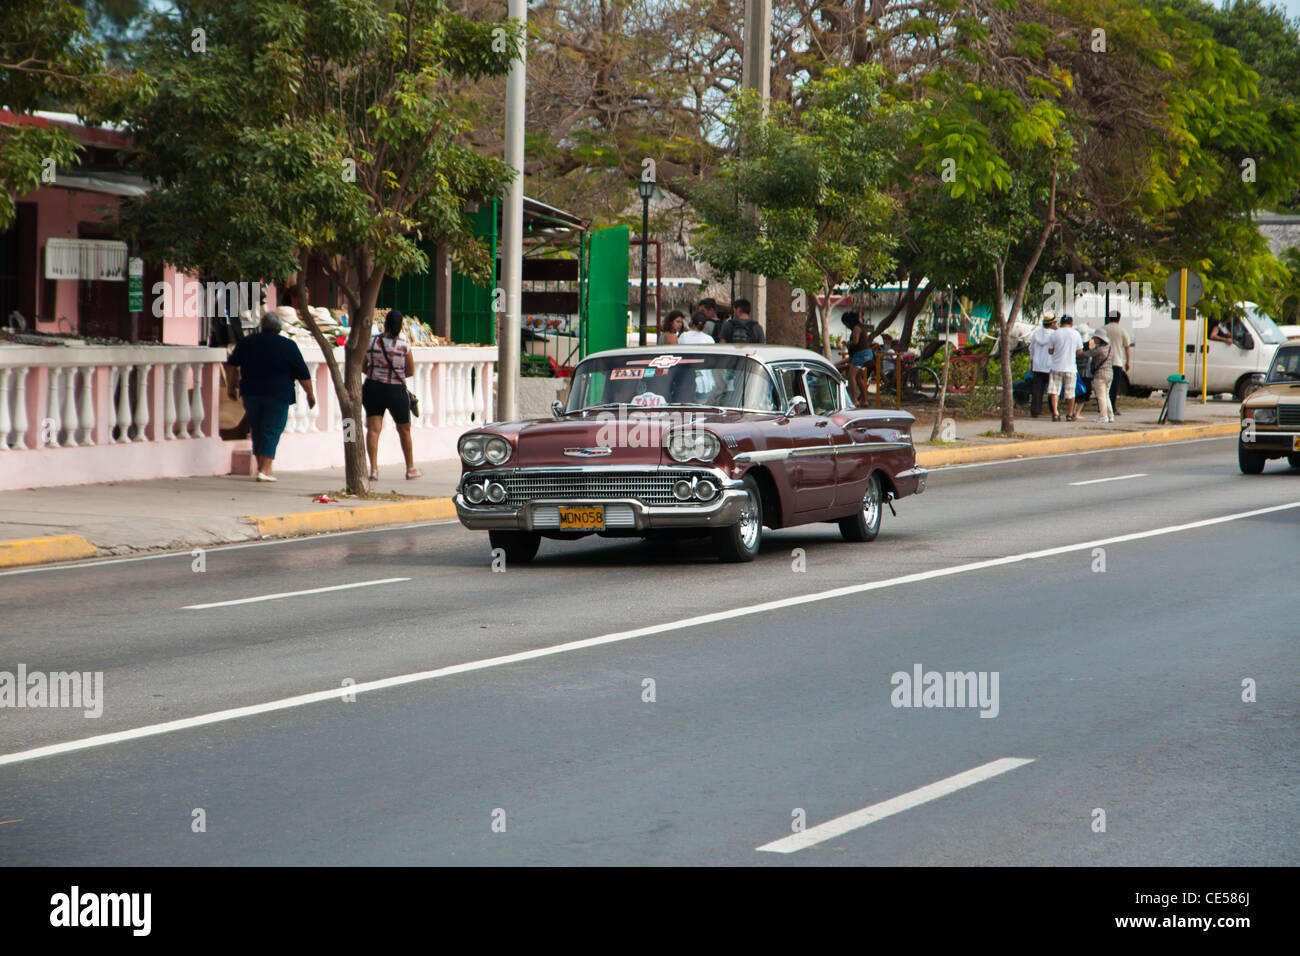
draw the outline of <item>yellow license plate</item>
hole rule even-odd
[[[1293,451],[1300,452],[1300,435],[1296,435],[1298,436],[1293,436]]]
[[[602,505],[594,507],[559,507],[560,530],[604,530],[604,510]]]

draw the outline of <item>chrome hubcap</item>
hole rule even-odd
[[[739,525],[741,540],[747,550],[753,549],[756,545],[760,529],[759,507],[752,493],[748,493],[745,506],[741,514]]]
[[[879,519],[880,505],[880,493],[877,481],[871,480],[868,484],[864,498],[862,511],[864,522],[868,528],[874,528]]]

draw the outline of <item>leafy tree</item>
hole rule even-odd
[[[746,271],[784,280],[796,288],[821,291],[825,299],[820,318],[822,352],[830,354],[829,306],[833,289],[842,284],[855,285],[888,272],[898,203],[885,192],[896,148],[906,128],[907,108],[883,90],[883,72],[877,66],[830,70],[807,86],[805,106],[798,111],[786,103],[774,103],[768,116],[751,94],[737,98],[731,120],[738,155],[724,158],[715,177],[696,189],[692,197],[703,224],[696,241],[696,254],[719,272]]]
[[[487,251],[474,237],[466,206],[498,195],[511,176],[509,168],[464,146],[467,106],[459,91],[463,82],[508,71],[520,37],[516,24],[473,21],[450,13],[441,0],[180,0],[178,17],[153,17],[140,59],[157,81],[157,94],[129,111],[139,169],[160,187],[124,210],[123,219],[148,256],[227,279],[295,279],[299,314],[324,354],[345,421],[363,421],[360,399],[363,357],[370,341],[374,309],[383,278],[428,269],[418,240],[432,237],[444,242],[461,272],[486,282],[492,268]],[[308,310],[307,274],[310,262],[318,262],[344,296],[351,325],[342,366]],[[365,490],[365,452],[360,440],[344,441],[348,491]]]
[[[20,115],[40,109],[63,109],[93,118],[100,114],[110,97],[118,95],[122,87],[138,79],[108,72],[104,64],[102,48],[95,42],[82,12],[75,5],[59,0],[7,0],[0,8],[0,105]],[[0,232],[12,226],[16,213],[13,195],[23,196],[42,185],[42,174],[74,163],[81,149],[73,136],[63,129],[26,124],[18,126],[0,126]]]

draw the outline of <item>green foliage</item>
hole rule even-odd
[[[897,146],[904,134],[910,110],[887,92],[879,68],[860,67],[846,70],[832,69],[806,87],[803,109],[777,102],[766,117],[755,99],[743,95],[734,101],[729,119],[738,154],[723,159],[715,176],[697,189],[691,196],[703,225],[696,239],[695,253],[720,273],[746,271],[786,280],[794,288],[824,291],[842,283],[854,285],[882,277],[891,269],[898,204],[886,191]]]
[[[106,101],[135,79],[106,72],[102,49],[95,41],[82,11],[72,4],[58,0],[6,0],[0,7],[0,105],[20,115],[43,109],[68,110],[93,118],[101,112]],[[62,129],[25,125],[17,127],[0,126],[0,232],[11,226],[15,217],[14,194],[21,196],[39,187],[43,170],[56,170],[74,163],[81,149],[73,137]]]
[[[446,242],[461,271],[481,280],[491,272],[486,249],[474,238],[466,204],[496,196],[510,177],[508,167],[461,144],[469,122],[456,85],[468,78],[506,73],[516,46],[493,41],[498,24],[474,22],[449,13],[440,0],[414,0],[395,9],[376,0],[180,0],[178,17],[153,16],[140,57],[158,84],[156,95],[126,111],[137,144],[136,166],[162,187],[124,210],[123,220],[150,257],[225,276],[283,278],[297,270],[300,253],[315,255],[340,279],[354,314],[364,312],[382,277],[428,268],[417,242],[430,236]],[[204,50],[196,50],[196,30],[201,30]]]

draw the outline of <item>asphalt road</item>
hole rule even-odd
[[[937,470],[925,495],[901,501],[874,544],[844,544],[832,524],[772,533],[752,565],[719,565],[704,543],[674,547],[626,541],[545,542],[535,564],[494,573],[485,536],[448,523],[0,575],[0,670],[104,672],[103,716],[56,708],[0,708],[0,864],[540,864],[1231,865],[1300,863],[1300,652],[1300,473],[1274,464],[1259,478],[1238,475],[1231,439]],[[891,700],[915,669],[989,675],[985,706],[897,707]],[[350,700],[285,701],[314,691],[339,693],[347,680],[363,691]],[[389,582],[235,605],[223,602],[374,581]]]

